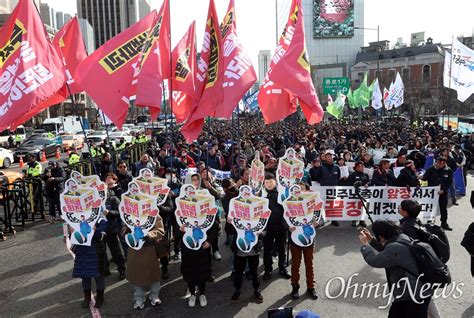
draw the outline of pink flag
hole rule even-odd
[[[223,68],[222,47],[222,43],[221,34],[214,3],[214,0],[211,0],[209,7],[204,40],[200,58],[198,64],[198,71],[196,76],[197,90],[197,96],[200,97],[199,102],[196,103],[189,117],[181,131],[186,140],[190,142],[196,139],[201,131],[204,123],[204,118],[211,116],[215,113],[216,108],[222,101],[223,96],[222,83]]]
[[[301,0],[293,0],[287,24],[284,32],[281,37],[263,84],[260,89],[259,96],[259,102],[266,124],[283,119],[294,112],[299,103],[309,124],[315,124],[322,120],[324,112],[317,97],[314,86],[312,82],[309,62],[307,57],[305,45],[303,12],[302,9]]]
[[[196,56],[195,33],[195,23],[194,20],[186,33],[173,50],[172,55],[172,65],[175,67],[172,75],[172,109],[176,119],[177,123],[181,123],[185,121],[189,114],[192,108],[194,100],[196,99],[195,81],[196,67]]]
[[[0,31],[0,132],[8,128],[13,129],[19,124],[31,118],[34,108],[49,98],[61,89],[66,80],[61,60],[51,43],[45,30],[40,17],[32,0],[20,0]]]
[[[168,8],[169,2],[165,0],[160,10],[156,16],[153,22],[146,41],[139,58],[137,67],[136,67],[132,84],[136,84],[136,105],[140,106],[149,107],[150,113],[152,120],[156,120],[161,110],[162,96],[162,83],[163,79],[162,68],[162,58],[168,64],[166,70],[169,70],[170,56],[169,50],[166,52],[161,52],[160,48],[160,44],[163,40],[166,43],[169,39],[169,12]]]
[[[234,0],[230,0],[227,13],[221,25],[221,30],[223,41],[223,49],[224,71],[222,87],[223,87],[223,99],[222,104],[218,105],[215,110],[214,117],[230,118],[234,109],[245,94],[257,80],[256,74],[250,59],[245,52],[237,37],[236,28],[236,24]]]
[[[84,60],[77,69],[76,74],[76,79],[83,88],[92,98],[96,102],[99,107],[118,128],[121,128],[126,118],[129,106],[129,101],[132,91],[132,82],[135,68],[141,51],[147,40],[147,35],[157,14],[155,10],[130,27],[120,33],[105,43]]]

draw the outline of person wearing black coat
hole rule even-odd
[[[311,161],[312,165],[313,166],[309,169],[309,173],[311,181],[313,181],[317,182],[318,171],[321,167],[321,162],[319,156]]]
[[[361,187],[362,186],[368,185],[370,181],[368,174],[364,172],[364,163],[362,162],[357,162],[354,167],[354,171],[350,174],[347,181],[347,185],[352,186],[353,186],[357,183],[359,183]]]
[[[371,185],[376,186],[393,186],[395,183],[395,178],[393,174],[393,172],[390,168],[390,163],[388,160],[382,159],[377,169],[375,169],[372,177],[371,184]]]
[[[127,163],[124,161],[119,161],[118,165],[117,166],[117,173],[116,173],[118,180],[118,182],[120,186],[123,191],[124,192],[128,191],[128,184],[132,181],[132,177],[129,171],[128,170]]]
[[[169,238],[170,236],[171,226],[172,220],[176,219],[174,213],[175,215],[176,206],[174,200],[175,195],[173,191],[170,191],[164,203],[158,207],[159,209],[159,213],[163,221],[165,232],[165,236]],[[160,261],[162,273],[162,278],[166,280],[169,276],[168,268],[169,262],[168,256],[160,258]]]
[[[466,232],[465,232],[463,240],[462,240],[461,244],[468,252],[471,256],[471,274],[474,278],[474,222],[469,225],[469,226]],[[474,207],[474,202],[472,205],[473,209]]]
[[[419,182],[418,177],[416,174],[415,166],[413,162],[414,161],[409,160],[405,162],[405,167],[400,171],[400,175],[397,177],[396,181],[396,185],[399,187],[417,187],[420,185]]]
[[[263,276],[263,280],[267,280],[271,277],[272,271],[272,251],[274,246],[278,253],[278,266],[280,275],[286,279],[290,279],[291,276],[286,268],[286,255],[285,244],[287,240],[288,225],[287,224],[283,217],[284,213],[283,206],[278,203],[278,195],[276,179],[273,174],[266,174],[264,184],[265,189],[267,194],[266,197],[269,201],[269,208],[271,212],[266,229],[266,234],[263,240],[264,248],[264,256],[263,254],[265,272]]]
[[[73,249],[75,254],[72,278],[81,278],[83,287],[84,297],[83,301],[81,303],[81,308],[88,308],[91,300],[91,290],[92,278],[94,278],[96,283],[96,290],[97,294],[95,307],[100,308],[104,302],[105,280],[104,274],[105,272],[105,263],[107,256],[104,241],[103,243],[107,230],[107,221],[101,218],[96,223],[94,227],[95,231],[90,246],[82,245],[73,245]]]
[[[425,173],[422,178],[422,180],[427,181],[429,186],[440,186],[439,197],[439,203],[441,218],[441,227],[446,230],[450,231],[453,229],[447,224],[448,213],[447,209],[448,201],[448,193],[451,186],[453,182],[453,173],[451,169],[446,165],[446,158],[442,157],[438,157],[436,161],[435,166],[430,167]]]
[[[180,234],[177,238],[181,243],[181,272],[183,276],[183,280],[188,284],[189,291],[191,294],[188,304],[191,308],[195,306],[196,298],[196,288],[200,289],[199,290],[201,306],[204,306],[203,300],[207,303],[205,296],[205,291],[206,283],[212,275],[212,256],[210,247],[217,238],[219,229],[218,224],[214,222],[212,226],[206,231],[207,238],[199,250],[193,250],[186,247],[182,240],[182,237],[185,230],[184,225],[180,230]]]
[[[120,217],[119,208],[120,201],[123,191],[118,183],[117,175],[110,173],[106,175],[105,179],[108,189],[108,194],[105,202],[106,208],[103,213],[107,220],[108,224],[106,235],[104,239],[104,242],[109,249],[114,262],[117,266],[119,274],[119,279],[121,280],[125,278],[125,260],[120,245],[119,234],[122,228],[122,222]],[[110,272],[108,259],[106,258],[105,276],[109,276]]]
[[[49,219],[50,223],[53,223],[55,219],[60,220],[61,216],[60,199],[60,195],[64,188],[64,183],[66,175],[63,169],[59,166],[57,162],[50,161],[48,164],[48,169],[46,169],[42,177],[45,183],[45,193],[49,203]]]
[[[260,291],[260,280],[258,275],[258,271],[260,252],[263,246],[263,231],[258,236],[258,242],[249,252],[242,252],[237,246],[237,232],[234,227],[230,223],[226,223],[230,225],[232,237],[231,249],[234,254],[234,283],[235,291],[231,299],[232,302],[237,302],[240,296],[242,287],[243,275],[247,265],[248,267],[248,274],[252,280],[252,286],[254,290],[254,296],[257,303],[263,303],[263,297]]]
[[[107,153],[104,153],[100,166],[100,174],[101,180],[105,181],[105,178],[107,174],[113,172],[112,164],[112,158],[110,153],[106,152]]]

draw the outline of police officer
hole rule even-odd
[[[64,170],[60,167],[58,163],[53,161],[49,161],[48,166],[43,175],[43,179],[45,182],[45,193],[49,203],[49,213],[50,217],[49,222],[52,224],[56,220],[61,220],[60,198],[60,194],[63,190],[64,183],[66,176]]]
[[[441,216],[441,227],[445,230],[452,231],[452,228],[448,225],[447,220],[448,216],[447,212],[448,198],[449,187],[450,188],[453,181],[453,171],[447,166],[445,157],[438,157],[434,166],[430,167],[425,173],[422,178],[422,180],[427,181],[429,187],[436,186],[440,186],[439,197],[439,204]]]
[[[19,147],[21,142],[21,138],[19,134],[16,134],[15,137],[15,141],[16,147]]]
[[[80,161],[80,157],[77,153],[77,149],[75,148],[71,148],[71,152],[69,156],[68,164],[70,165],[74,165],[78,163]]]
[[[54,138],[54,134],[50,131],[48,131],[47,136],[48,139],[53,139]]]
[[[34,205],[34,213],[36,213],[40,210],[38,210],[40,200],[39,199],[42,194],[40,190],[41,186],[41,180],[38,180],[38,177],[40,177],[42,173],[42,167],[40,163],[36,160],[36,156],[32,154],[30,154],[27,159],[28,161],[26,173],[26,177],[29,178],[36,178],[35,182],[32,183],[33,187]]]

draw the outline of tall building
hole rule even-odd
[[[69,14],[65,13],[64,16],[64,24],[65,24],[73,17]]]
[[[19,0],[0,0],[0,27],[2,27],[6,20],[7,20],[11,13],[15,8],[18,3]],[[38,9],[40,9],[40,0],[34,0],[34,2]]]
[[[65,24],[64,19],[64,13],[60,11],[56,12],[56,27],[58,30],[61,29],[64,24]]]
[[[88,21],[84,19],[80,18],[78,20],[81,32],[88,54],[92,54],[92,53],[95,49],[95,42],[94,31],[92,27]]]
[[[258,60],[258,79],[260,83],[262,83],[271,61],[271,51],[269,50],[261,50],[259,51]]]
[[[150,7],[147,1],[143,0],[109,0],[105,1],[95,0],[77,0],[77,5],[78,17],[85,19],[90,23],[93,28],[96,48],[102,45],[108,40],[116,35],[142,18],[150,12]]]
[[[313,80],[317,90],[321,89],[323,77],[338,77],[345,76],[349,77],[351,67],[356,61],[356,56],[360,49],[364,44],[364,30],[359,28],[364,28],[364,0],[303,0],[304,17],[305,25],[305,38],[308,55],[311,66]]]

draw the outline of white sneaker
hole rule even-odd
[[[215,251],[214,254],[214,258],[219,261],[223,258],[222,257],[221,254],[217,251]]]
[[[196,296],[195,295],[191,295],[189,298],[189,299],[188,303],[189,307],[195,307],[196,300]]]
[[[188,299],[191,295],[190,290],[189,292],[189,288],[188,288],[185,295],[185,299]]]
[[[145,304],[144,303],[142,300],[136,300],[133,306],[133,307],[135,310],[140,309],[140,310],[143,309]]]
[[[201,307],[205,307],[207,304],[207,300],[205,295],[200,295],[199,299],[200,305]]]
[[[149,297],[152,306],[161,305],[162,302],[161,301],[159,297],[153,298],[155,297]]]

